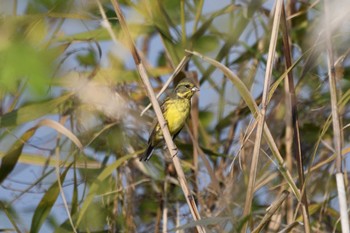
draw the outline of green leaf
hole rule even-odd
[[[18,162],[23,164],[40,166],[44,167],[48,166],[55,167],[57,163],[61,164],[62,167],[66,167],[69,165],[64,163],[67,160],[61,160],[57,161],[55,158],[51,158],[48,160],[47,156],[39,154],[37,154],[21,153],[20,158],[19,156]],[[89,170],[91,169],[96,170],[101,168],[101,164],[97,161],[93,159],[84,156],[77,156],[79,157],[74,160],[75,162],[75,167],[77,168],[81,168]],[[6,156],[6,154],[0,151],[0,159]],[[68,160],[69,163],[72,160]]]
[[[47,101],[41,103],[37,103],[25,106],[11,112],[7,113],[0,117],[0,127],[8,127],[17,126],[30,121],[34,120],[47,114],[51,112],[56,109],[58,105],[59,105],[65,101],[70,97],[71,97],[71,94],[66,94],[55,99]]]
[[[1,62],[0,65],[0,88],[12,92],[16,92],[19,82],[24,79],[28,82],[29,88],[32,91],[36,94],[43,95],[47,90],[50,78],[52,75],[52,64],[54,57],[50,50],[39,50],[28,43],[24,42],[17,42],[11,44],[0,51]]]
[[[17,163],[20,156],[25,143],[32,137],[36,130],[36,126],[35,128],[32,128],[22,135],[22,137],[18,140],[15,143],[10,150],[6,153],[1,162],[0,171],[0,185],[12,171]]]
[[[73,170],[74,174],[74,178],[73,176],[74,182],[73,189],[73,193],[71,205],[71,216],[75,215],[75,214],[78,210],[79,202],[79,198],[78,187],[79,183],[77,177],[77,169],[75,169]],[[75,164],[74,166],[76,166]]]
[[[45,219],[46,219],[50,212],[54,204],[55,203],[60,192],[60,187],[59,189],[58,181],[56,181],[48,190],[45,194],[41,200],[34,213],[32,220],[31,226],[30,233],[34,233],[39,232],[40,229]],[[61,175],[60,178],[62,184],[64,180],[66,175],[72,164],[72,162]]]

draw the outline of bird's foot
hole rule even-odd
[[[163,129],[167,126],[168,126],[168,124],[166,120],[162,126],[162,130]]]
[[[173,156],[174,157],[178,155],[178,148],[175,147],[171,149],[174,151],[176,152],[174,153]]]

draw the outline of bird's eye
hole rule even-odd
[[[187,88],[191,88],[189,84],[186,84],[185,87]]]

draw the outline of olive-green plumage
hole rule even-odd
[[[191,99],[195,92],[199,91],[191,79],[186,78],[179,82],[174,91],[168,98],[167,97],[161,106],[161,109],[164,117],[167,122],[168,129],[173,139],[177,136],[183,127],[190,113],[191,107]],[[158,122],[153,129],[148,141],[148,147],[146,151],[140,159],[141,160],[148,161],[151,157],[154,149],[163,139],[163,134]]]

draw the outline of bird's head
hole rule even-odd
[[[193,96],[195,92],[199,91],[199,88],[195,85],[191,79],[187,78],[186,78],[182,80],[178,83],[178,84],[175,89],[176,95],[181,98],[185,98],[189,99]]]

